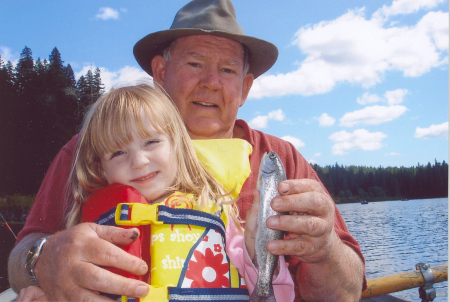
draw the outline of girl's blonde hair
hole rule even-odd
[[[204,167],[197,158],[193,145],[183,122],[177,109],[167,94],[161,87],[144,84],[139,85],[116,88],[101,96],[91,107],[85,117],[82,129],[80,134],[73,167],[71,172],[69,190],[73,205],[67,217],[66,226],[69,227],[81,222],[81,207],[90,194],[108,185],[99,159],[105,154],[118,150],[132,141],[132,130],[134,125],[142,137],[150,136],[150,132],[145,128],[145,121],[148,120],[157,132],[168,136],[177,162],[177,170],[175,183],[168,191],[179,191],[199,195],[199,208],[211,207],[214,200],[218,206],[223,206],[224,210],[240,229],[238,210],[233,200],[223,187]]]

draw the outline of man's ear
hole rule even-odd
[[[254,79],[253,74],[251,73],[247,73],[244,78],[243,81],[242,95],[240,107],[244,104],[248,96],[250,90],[252,86]]]
[[[162,86],[163,86],[164,79],[166,67],[166,61],[161,55],[157,55],[152,59],[151,66],[153,74],[153,80]]]

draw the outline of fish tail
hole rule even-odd
[[[256,284],[255,288],[250,296],[249,302],[259,302],[260,300],[259,301],[259,296],[257,294],[257,286]]]
[[[258,285],[256,285],[255,288],[250,296],[249,302],[276,302],[276,298],[275,298],[273,289],[271,288],[268,296],[258,296],[258,290],[257,292]]]

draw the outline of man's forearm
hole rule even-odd
[[[38,239],[48,235],[44,233],[32,233],[23,238],[14,248],[11,252],[9,257],[8,264],[8,275],[9,281],[11,286],[15,292],[19,292],[21,288],[28,287],[26,286],[32,285],[31,280],[25,268],[25,261],[27,254],[29,250],[34,244]]]
[[[364,275],[364,268],[361,258],[350,247],[345,244],[338,238],[328,260],[318,263],[301,263],[297,273],[297,281],[302,299],[310,302],[315,301],[359,301],[361,294]]]

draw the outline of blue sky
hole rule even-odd
[[[255,82],[247,101],[237,115],[256,128],[292,142],[308,161],[324,166],[328,165],[407,166],[448,161],[448,94],[449,4],[447,0],[398,0],[392,1],[370,0],[310,1],[234,0],[237,17],[246,34],[270,41],[279,48],[279,58],[275,65]],[[66,63],[70,63],[78,79],[90,68],[100,67],[102,79],[107,88],[149,78],[139,67],[132,54],[132,48],[137,41],[149,33],[169,28],[176,12],[187,0],[148,1],[48,1],[18,1],[0,0],[0,55],[3,61],[17,62],[24,46],[31,48],[34,58],[48,58],[53,48],[57,47]]]

